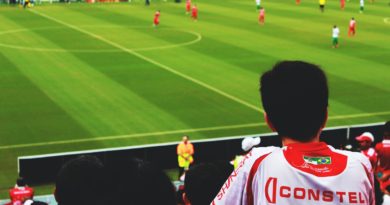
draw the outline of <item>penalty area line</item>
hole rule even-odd
[[[108,44],[123,51],[135,56],[152,64],[183,78],[210,90],[238,103],[254,110],[261,113],[264,113],[264,110],[260,108],[239,98],[225,92],[204,82],[185,74],[178,71],[173,68],[158,62],[139,53],[131,49],[125,47],[119,44],[105,38],[96,34],[83,29],[79,27],[65,22],[37,11],[35,10],[28,10],[38,15],[70,28],[78,31]]]

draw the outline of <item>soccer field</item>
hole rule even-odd
[[[142,1],[116,4],[43,4],[24,10],[17,7],[0,6],[0,196],[6,196],[7,189],[12,186],[17,175],[16,156],[177,141],[186,133],[193,139],[199,139],[270,132],[264,123],[258,90],[258,77],[279,60],[292,59],[305,60],[322,66],[329,78],[330,90],[329,126],[345,125],[386,121],[390,119],[390,8],[387,2],[379,0],[372,4],[367,1],[364,13],[359,15],[359,2],[355,0],[347,2],[345,11],[340,10],[338,1],[328,1],[324,13],[320,13],[317,1],[302,1],[298,7],[293,0],[264,0],[262,4],[266,10],[265,26],[258,25],[258,14],[253,0],[198,0],[197,4],[199,11],[199,20],[195,23],[185,12],[185,4],[157,1],[146,7]],[[341,31],[340,48],[331,49],[331,29],[336,23]],[[347,37],[349,19],[355,17],[357,24],[357,35],[352,38]],[[157,28],[152,28],[153,16],[156,10],[161,10],[161,25]]]

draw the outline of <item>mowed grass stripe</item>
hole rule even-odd
[[[209,27],[219,28],[215,30],[223,30],[227,33],[236,33],[237,39],[244,35],[246,39],[250,39],[254,41],[239,41],[241,45],[247,44],[242,47],[251,47],[258,52],[262,52],[266,51],[268,55],[273,54],[276,56],[287,56],[286,58],[290,58],[289,56],[299,56],[299,58],[305,58],[309,55],[309,59],[314,60],[307,51],[310,44],[306,43],[302,43],[298,44],[293,41],[293,39],[289,40],[282,40],[279,38],[272,38],[273,34],[271,33],[266,36],[258,36],[264,34],[260,32],[252,35],[242,30],[230,29],[233,31],[229,31],[229,28],[235,28],[236,25],[241,23],[237,23],[229,27],[223,26],[215,24]],[[369,62],[356,58],[352,58],[348,55],[338,52],[331,49],[328,51],[324,50],[324,45],[329,45],[330,38],[328,38],[316,47],[313,44],[312,48],[314,53],[320,52],[329,57],[336,65],[331,67],[340,67],[337,64],[348,62],[356,62],[357,65],[364,65]],[[356,75],[359,75],[359,79],[361,78],[380,79],[385,77],[380,73],[387,70],[387,66],[385,67],[379,65],[377,66],[370,67],[370,70],[362,70],[362,72],[356,72]],[[268,28],[264,28],[269,32],[273,32],[283,34],[292,30],[273,30]],[[351,73],[351,69],[357,70],[357,66],[346,66],[347,73]],[[234,39],[229,39],[223,42],[229,44],[227,43],[238,42]],[[320,62],[324,58],[316,54],[314,57],[319,58],[316,62]],[[285,47],[294,48],[292,53],[290,49],[284,50]],[[370,60],[369,63],[372,64],[378,63]],[[202,22],[202,25],[207,24],[211,24],[208,22]],[[306,37],[301,32],[301,38]],[[261,30],[255,27],[254,31]],[[382,81],[379,86],[383,88]],[[222,36],[219,40],[225,40]],[[351,76],[352,78],[356,78],[358,76]],[[256,44],[256,42],[260,42],[262,44]],[[275,47],[274,49],[270,49],[270,47]],[[296,55],[301,53],[303,55]],[[376,70],[374,73],[372,69]],[[376,83],[373,81],[369,83]],[[224,17],[220,19],[226,19]],[[167,22],[165,23],[169,24],[171,23]],[[363,53],[366,53],[364,49]],[[380,62],[385,59],[381,59]],[[327,48],[331,47],[325,46]],[[277,49],[279,47],[282,49]],[[196,46],[195,45],[189,48]],[[225,21],[221,21],[221,23]],[[304,48],[306,49],[299,49]]]
[[[56,145],[67,144],[74,144],[87,142],[94,141],[103,141],[125,139],[138,138],[142,138],[163,135],[186,134],[190,133],[206,131],[227,130],[243,128],[258,127],[265,126],[268,124],[264,123],[254,123],[235,125],[221,126],[201,128],[189,129],[168,131],[164,131],[147,133],[141,133],[125,135],[111,136],[107,136],[81,139],[77,139],[57,141],[53,141],[37,143],[33,143],[19,144],[12,145],[0,146],[0,150],[9,149],[16,149],[30,147],[35,147]],[[390,116],[390,111],[383,111],[385,112],[368,113],[364,113],[348,115],[333,116],[329,117],[329,120],[349,119],[354,118],[360,118],[378,116]]]
[[[139,54],[139,53],[124,47],[114,42],[110,41],[103,37],[97,35],[88,31],[62,21],[54,18],[42,13],[35,11],[31,11],[33,12],[44,17],[52,20],[58,23],[68,26],[68,27],[81,32],[108,44],[112,46],[120,49],[139,58],[166,70],[172,73],[188,80],[199,85],[217,93],[247,107],[259,112],[263,112],[261,109],[256,106],[255,106],[235,97],[216,88],[196,79],[177,71],[174,69],[168,66],[161,64],[158,62],[143,55]]]
[[[188,127],[188,126],[166,113],[162,112],[157,108],[126,89],[121,88],[117,83],[108,80],[103,76],[97,72],[83,64],[78,62],[76,58],[71,58],[71,54],[50,54],[44,55],[39,53],[28,55],[20,59],[16,58],[14,63],[18,64],[27,76],[35,81],[53,100],[82,125],[95,136],[118,134],[124,133],[144,131],[169,127],[173,129]],[[36,65],[37,59],[45,64],[41,64],[32,68],[24,65]],[[50,135],[47,136],[41,133],[42,137],[54,137]],[[27,141],[34,141],[34,138],[28,138]],[[15,56],[23,56],[23,51],[21,54]],[[62,36],[57,39],[60,41]]]
[[[64,110],[59,107],[43,92],[32,82],[21,73],[18,67],[13,64],[1,51],[0,53],[0,60],[2,67],[0,70],[0,88],[1,92],[0,99],[0,136],[2,136],[0,143],[1,145],[12,144],[22,141],[44,141],[53,137],[57,139],[66,139],[69,137],[79,137],[81,136],[88,137],[92,135],[82,127],[74,120]]]
[[[370,90],[375,93],[377,93],[380,95],[375,95],[377,99],[370,99],[367,95],[367,97],[355,94],[349,95],[345,95],[345,93],[339,97],[336,95],[332,99],[338,104],[340,104],[336,101],[342,102],[345,106],[346,103],[351,104],[357,104],[356,109],[353,110],[358,113],[364,111],[370,111],[368,110],[375,111],[374,110],[379,111],[387,108],[388,98],[388,94],[386,91],[382,91],[382,89],[375,89],[374,87],[346,80],[348,79],[343,79],[343,82],[340,82],[341,85],[345,85],[347,87],[350,85],[355,85],[358,89],[353,89],[359,92],[360,88]],[[203,38],[203,42],[196,45],[191,46],[191,48],[196,47],[202,48],[208,45],[213,45],[214,51],[217,44],[214,42],[207,43],[209,42],[204,43],[204,45],[200,45],[204,42],[208,40]],[[365,102],[362,101],[362,98],[367,100],[363,100],[364,101],[372,101],[381,102],[377,106],[373,107],[369,107],[365,106]],[[230,49],[225,44],[221,44],[225,48],[220,50],[225,53],[230,51],[235,52],[233,51],[238,49]],[[341,109],[341,113],[346,109],[343,105]],[[240,52],[245,53],[244,48],[241,52],[241,49]],[[332,114],[336,110],[331,110]],[[217,51],[216,53],[222,53]],[[342,91],[343,93],[342,89],[338,89]],[[237,54],[240,56],[240,53]],[[227,58],[230,59],[232,58]]]
[[[292,27],[288,25],[299,25],[303,19],[291,18],[291,14],[275,7],[274,12],[267,17],[270,19],[271,23],[267,24],[267,29],[263,29],[262,33],[265,33],[271,36],[293,40],[304,45],[311,45],[317,48],[322,46],[320,45],[327,45],[321,40],[325,39],[330,42],[331,27],[338,22],[344,21],[339,19],[335,23],[322,16],[321,12],[317,14],[316,21],[305,21],[305,26]],[[390,59],[380,59],[382,54],[384,55],[390,53],[390,47],[386,48],[387,44],[383,45],[379,44],[371,45],[367,45],[367,39],[381,39],[384,41],[388,37],[385,35],[365,34],[365,26],[359,26],[360,33],[357,37],[360,41],[356,40],[350,42],[351,39],[345,38],[345,43],[341,45],[346,44],[345,49],[351,48],[346,52],[350,51],[347,55],[372,61],[386,65],[390,65]],[[248,12],[244,12],[241,10],[225,7],[211,6],[210,10],[215,11],[214,15],[222,15],[228,25],[234,26],[236,28],[247,29],[249,25],[257,19]],[[377,51],[379,55],[369,56],[361,52],[354,52],[357,47],[363,47],[368,50]],[[307,12],[300,12],[299,15],[305,19],[313,19],[313,17],[307,16]],[[350,18],[345,18],[344,23],[345,27],[347,27]],[[229,13],[234,13],[238,14],[237,17],[232,17]],[[344,36],[346,37],[347,28],[344,29]],[[322,19],[327,19],[324,23]],[[243,24],[243,20],[248,23]],[[272,20],[277,23],[272,23]],[[287,36],[284,34],[289,33]],[[298,16],[298,12],[297,14],[294,16]]]
[[[150,86],[150,85],[159,87],[161,89],[170,85],[165,82],[173,81],[173,84],[179,85],[183,83],[175,83],[179,80],[174,80],[176,77],[159,82],[149,82],[144,80],[151,76],[146,72],[148,68],[140,67],[146,62],[136,61],[128,61],[129,56],[121,54],[105,54],[98,58],[96,58],[96,54],[77,54],[76,57],[83,57],[83,62],[87,58],[88,63],[96,69],[105,70],[106,74],[113,76],[132,90],[136,90],[139,95],[144,96],[146,95],[157,104],[167,110],[172,110],[173,106],[177,109],[170,112],[180,117],[186,122],[191,122],[188,127],[196,126],[204,126],[209,124],[234,124],[241,120],[248,121],[257,117],[254,113],[250,112],[239,117],[234,117],[232,113],[227,113],[226,110],[237,110],[238,113],[242,108],[233,103],[226,103],[225,100],[221,99],[217,96],[212,95],[207,96],[206,94],[195,98],[203,98],[196,100],[192,99],[193,96],[182,95],[183,90],[167,91],[166,96],[156,95],[159,91]],[[111,63],[110,59],[118,59],[121,63],[118,60],[119,67],[123,68],[123,73],[116,73]],[[185,86],[181,85],[188,93],[192,92],[199,93],[198,88],[193,88],[193,84],[189,83],[185,83]],[[135,69],[131,72],[127,69],[128,65],[136,65],[141,76],[135,76]],[[194,105],[198,105],[207,104],[203,106],[196,110],[188,109],[192,107],[183,100],[177,98],[187,98],[187,102]],[[169,76],[169,74],[161,74],[161,72],[151,71],[155,77],[164,79],[164,76]],[[206,112],[208,117],[214,120],[210,122],[202,120]],[[151,89],[149,93],[146,92],[144,84]],[[180,96],[175,99],[169,99],[168,96]],[[220,118],[221,112],[226,114],[225,118]],[[216,107],[215,105],[223,103],[223,106]],[[103,130],[104,126],[96,130]],[[193,119],[199,119],[195,123]],[[162,82],[161,86],[157,85]],[[162,100],[165,96],[166,100]],[[43,37],[46,34],[42,33]],[[172,88],[167,87],[167,90]]]

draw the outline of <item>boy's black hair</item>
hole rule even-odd
[[[280,136],[290,138],[302,142],[307,142],[314,138],[325,123],[327,118],[328,96],[328,88],[327,79],[324,72],[316,65],[300,61],[283,61],[278,63],[270,70],[264,73],[261,78],[261,92],[262,102],[264,109],[267,114],[268,118]]]

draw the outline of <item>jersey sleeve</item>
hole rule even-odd
[[[223,185],[215,198],[210,205],[237,205],[246,204],[247,200],[246,197],[247,193],[246,192],[246,188],[250,171],[253,165],[257,159],[279,148],[275,147],[266,147],[264,148],[255,148],[250,152],[246,155],[243,158],[236,169],[232,173],[227,180]]]

